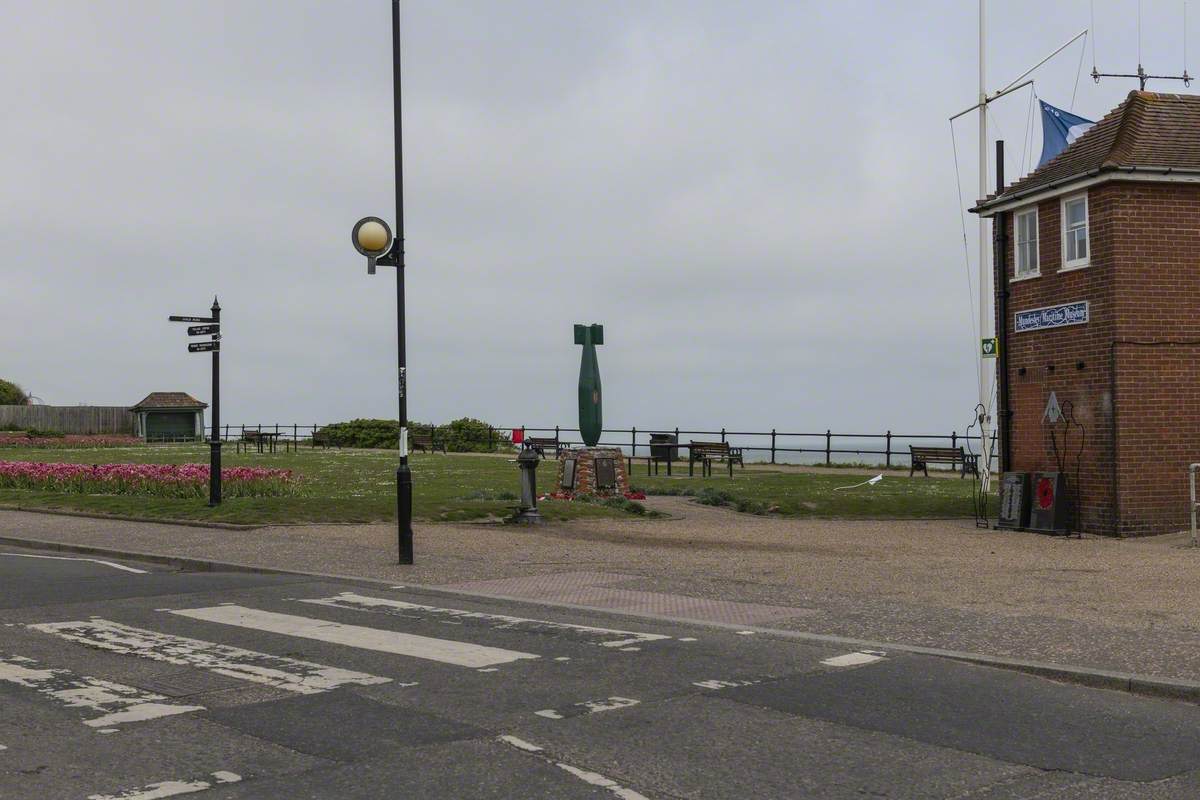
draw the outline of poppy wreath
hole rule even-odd
[[[1049,509],[1053,505],[1055,493],[1052,480],[1048,478],[1039,478],[1036,490],[1036,496],[1039,508],[1043,510]]]

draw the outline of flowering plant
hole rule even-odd
[[[63,463],[0,461],[0,488],[6,488],[86,494],[141,494],[165,497],[206,497],[210,474],[209,466],[201,464],[102,464],[94,465]],[[221,469],[223,494],[228,497],[253,497],[289,494],[295,485],[291,470],[250,467],[235,467]]]
[[[37,436],[24,432],[0,432],[0,446],[55,448],[118,447],[142,445],[144,441],[137,437],[115,434],[90,435],[70,434],[55,436]]]

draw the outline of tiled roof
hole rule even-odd
[[[207,404],[203,403],[184,392],[155,392],[148,395],[132,408],[136,410],[176,408],[181,409],[200,409],[207,408]]]
[[[1039,190],[1052,188],[1107,171],[1132,171],[1143,170],[1159,172],[1200,170],[1200,96],[1131,91],[1122,103],[1046,164],[978,204],[978,210]]]

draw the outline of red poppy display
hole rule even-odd
[[[1036,497],[1039,508],[1043,510],[1049,509],[1053,505],[1055,492],[1052,480],[1044,477],[1038,480],[1036,491]]]

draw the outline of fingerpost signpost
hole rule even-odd
[[[220,361],[220,307],[215,296],[209,317],[174,315],[169,316],[169,322],[202,323],[191,326],[186,330],[189,336],[211,336],[210,341],[188,343],[188,353],[209,352],[212,356],[212,424],[210,441],[210,487],[209,506],[215,506],[221,504],[221,458],[219,373]]]

